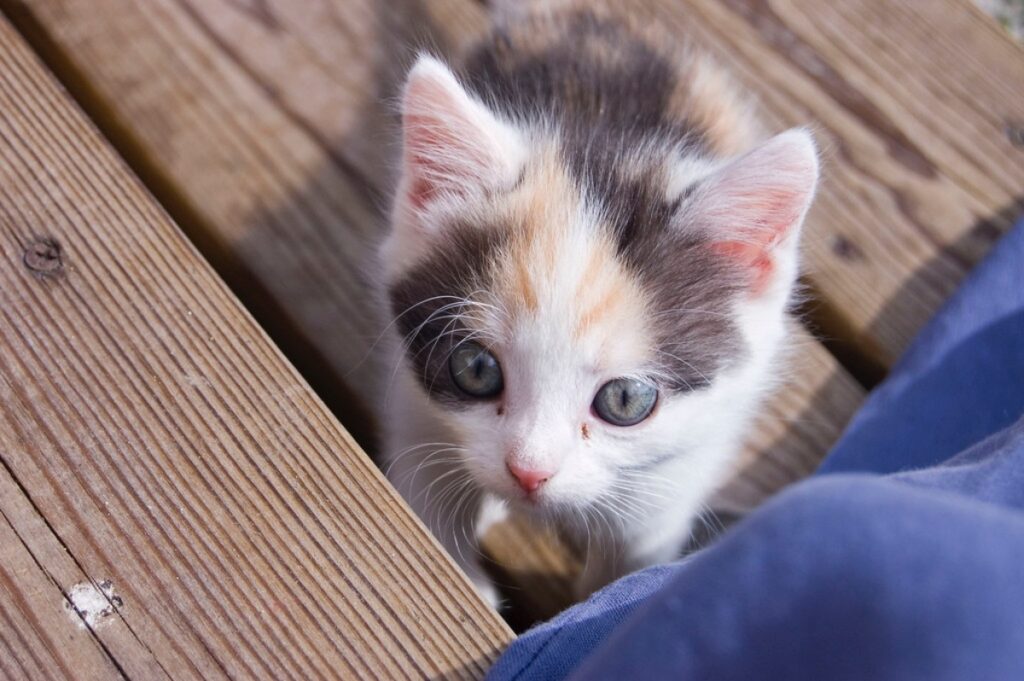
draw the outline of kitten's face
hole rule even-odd
[[[394,229],[384,249],[391,304],[406,345],[406,358],[443,418],[460,434],[464,465],[486,490],[540,512],[563,512],[605,505],[627,511],[659,491],[649,483],[655,471],[668,462],[686,462],[695,487],[704,484],[721,462],[702,461],[700,453],[735,436],[763,382],[764,364],[782,334],[783,311],[795,271],[794,237],[814,183],[800,163],[817,170],[807,139],[784,139],[739,167],[683,158],[678,150],[650,148],[602,172],[600,183],[572,162],[553,134],[521,130],[501,122],[465,94],[443,66],[427,60],[413,70],[405,100],[406,160],[394,215]],[[778,177],[795,176],[800,187],[749,178],[772,162]]]

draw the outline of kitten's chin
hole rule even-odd
[[[533,509],[541,507],[545,505],[545,497],[542,491],[531,494],[527,493],[521,489],[502,486],[499,489],[492,485],[487,487],[489,492],[510,506],[519,509]]]
[[[492,492],[506,503],[508,507],[514,511],[530,516],[546,519],[555,519],[567,514],[573,514],[578,512],[580,507],[577,503],[565,499],[556,494],[546,492],[542,489],[531,494],[519,489],[512,491],[506,489],[501,492]]]

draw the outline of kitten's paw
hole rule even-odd
[[[480,595],[490,606],[496,610],[500,610],[502,606],[502,600],[499,591],[490,579],[482,575],[477,576],[470,576],[471,581]]]

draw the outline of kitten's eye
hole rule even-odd
[[[611,424],[618,426],[632,426],[642,421],[650,415],[657,401],[658,392],[656,387],[643,381],[627,378],[619,378],[608,382],[599,389],[593,401],[593,409],[600,418]]]
[[[454,383],[463,391],[473,397],[484,398],[493,397],[503,390],[503,377],[500,365],[494,355],[480,345],[468,340],[454,350],[449,361],[449,368]]]

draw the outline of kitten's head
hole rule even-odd
[[[657,138],[634,142],[610,139],[600,153],[588,154],[566,143],[565,132],[549,122],[504,120],[469,93],[440,61],[422,57],[410,74],[403,98],[404,155],[391,232],[382,252],[389,297],[408,363],[439,413],[460,435],[465,466],[484,488],[508,500],[542,512],[571,512],[633,496],[661,466],[682,466],[682,485],[705,492],[727,462],[722,461],[772,374],[772,360],[785,332],[785,309],[795,280],[798,232],[813,193],[818,171],[813,141],[807,131],[789,131],[736,158],[720,162],[702,154],[700,144]]]

